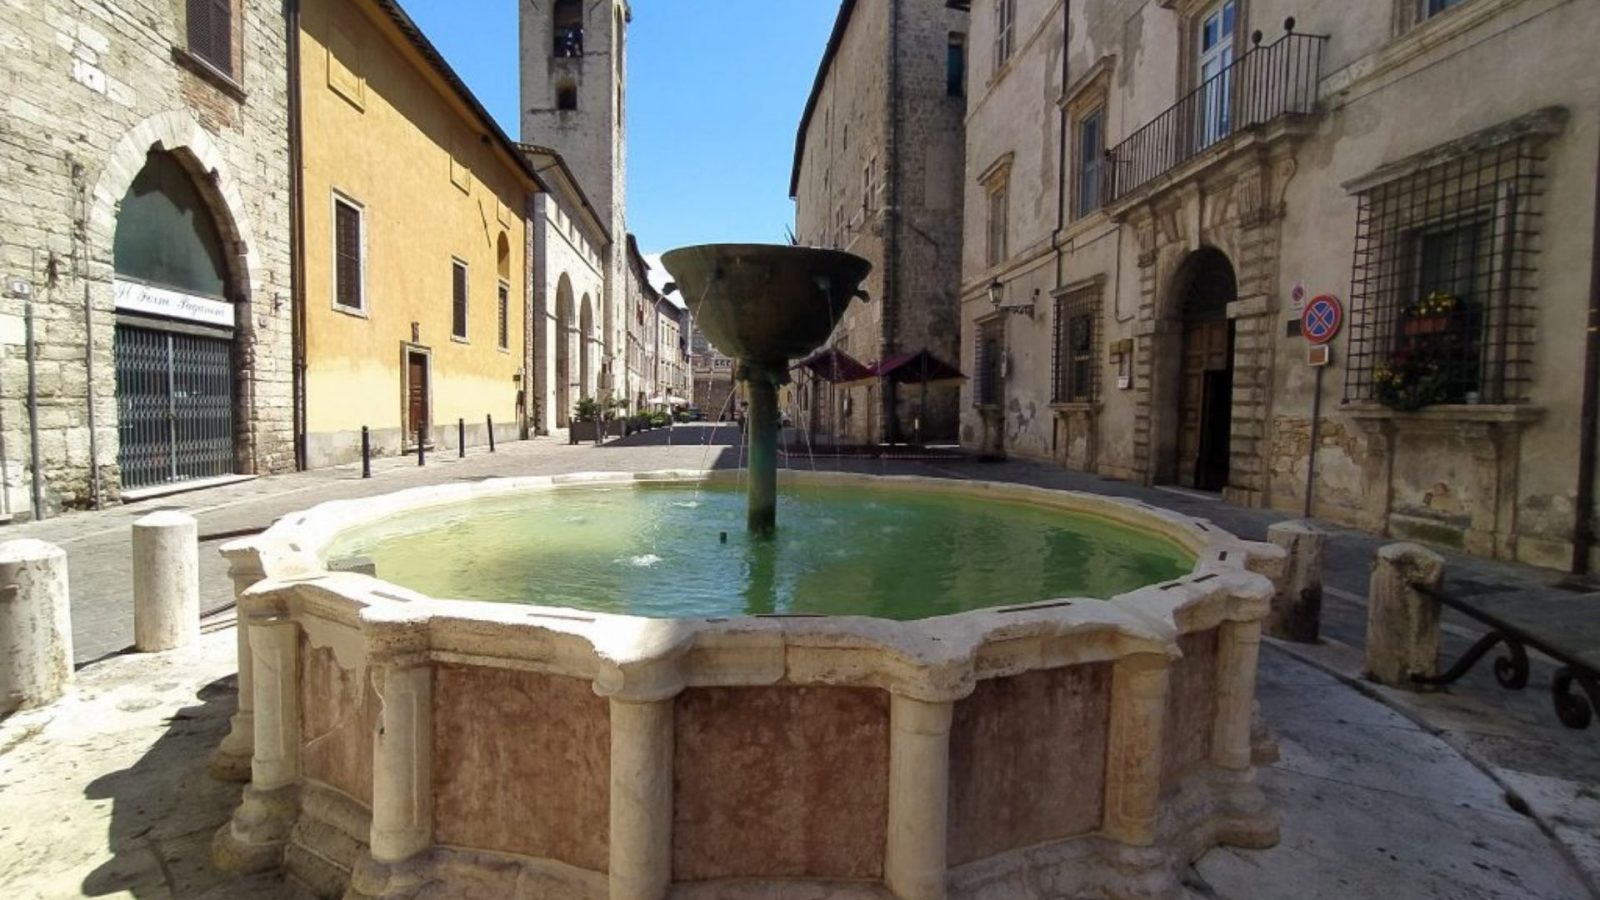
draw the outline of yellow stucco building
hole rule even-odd
[[[538,176],[405,13],[390,0],[302,0],[299,25],[300,205],[306,461],[312,468],[359,459],[361,427],[369,427],[374,455],[413,450],[420,429],[435,447],[455,448],[458,420],[465,419],[467,446],[488,442],[489,416],[499,440],[522,437],[529,415],[524,387],[528,292],[527,230],[531,196],[540,189]]]

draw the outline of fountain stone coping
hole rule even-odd
[[[642,473],[592,473],[504,478],[415,488],[373,498],[327,502],[279,521],[263,534],[223,546],[235,569],[260,576],[240,597],[241,617],[289,617],[300,623],[314,647],[334,647],[342,667],[360,668],[371,662],[461,662],[587,678],[599,695],[638,703],[668,698],[689,687],[788,684],[871,686],[923,702],[950,702],[967,696],[981,679],[1144,654],[1176,658],[1178,637],[1229,622],[1257,623],[1266,613],[1285,551],[1275,545],[1245,541],[1204,521],[1133,500],[1012,484],[919,477],[785,471],[786,482],[810,485],[872,485],[1040,506],[1099,517],[1171,539],[1196,557],[1190,574],[1105,599],[1057,598],[910,621],[854,616],[779,615],[717,618],[649,618],[558,607],[432,598],[370,576],[328,570],[320,556],[345,531],[407,512],[524,492],[653,483],[731,483],[737,472],[674,470]]]

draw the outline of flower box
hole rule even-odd
[[[1428,336],[1446,333],[1450,330],[1451,322],[1449,317],[1444,315],[1435,315],[1405,319],[1402,323],[1402,332],[1406,337]]]

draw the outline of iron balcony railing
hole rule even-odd
[[[1290,115],[1309,115],[1315,111],[1323,50],[1327,36],[1290,33],[1263,47],[1257,31],[1253,47],[1107,153],[1105,194],[1111,203],[1124,198],[1151,181],[1185,163],[1239,131]]]

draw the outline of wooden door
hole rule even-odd
[[[407,406],[407,438],[414,441],[419,431],[425,431],[428,426],[427,416],[428,404],[428,373],[427,358],[423,353],[408,353]]]
[[[1187,322],[1185,326],[1181,378],[1177,466],[1178,482],[1186,486],[1210,490],[1220,489],[1221,483],[1213,484],[1218,456],[1215,440],[1223,417],[1231,418],[1231,399],[1219,396],[1225,383],[1231,392],[1230,322],[1221,318]],[[1222,450],[1223,480],[1225,481],[1226,445],[1224,440]],[[1208,403],[1208,381],[1211,391]]]

